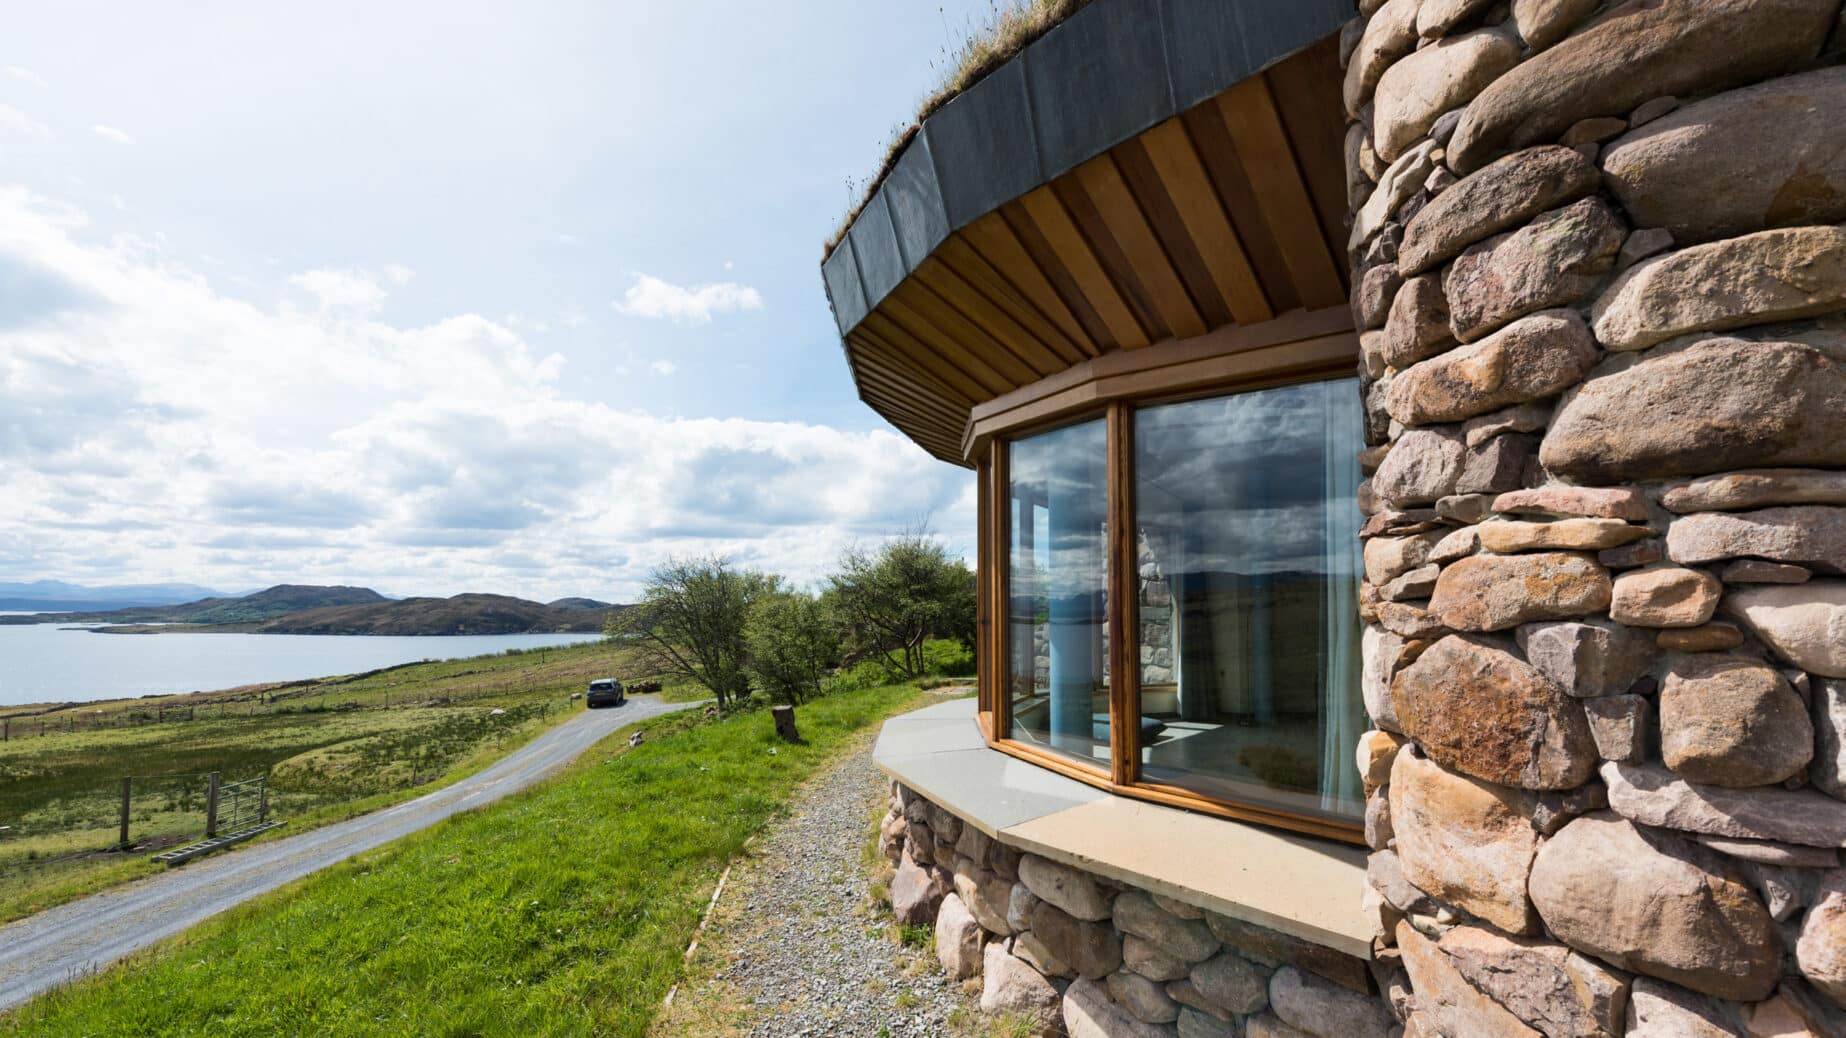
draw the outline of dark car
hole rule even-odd
[[[625,690],[621,682],[614,679],[599,679],[590,681],[586,698],[588,708],[596,708],[602,706],[622,706],[625,702]]]

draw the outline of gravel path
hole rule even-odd
[[[666,1032],[704,1033],[721,1019],[736,1034],[759,1036],[938,1036],[953,1032],[952,1025],[969,1016],[975,1000],[950,983],[934,960],[933,948],[909,950],[892,937],[889,907],[874,901],[866,846],[889,795],[889,780],[872,765],[870,741],[804,787],[787,817],[773,826],[746,866],[734,871],[703,942],[691,982],[701,988],[681,991]]]
[[[605,737],[635,721],[695,705],[662,703],[652,697],[631,699],[626,707],[582,712],[556,726],[478,774],[394,807],[308,832],[203,859],[130,885],[72,902],[0,928],[0,1011],[44,991],[174,934],[230,907],[332,864],[424,828],[458,812],[479,807],[541,780]]]

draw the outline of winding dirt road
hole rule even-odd
[[[626,724],[691,706],[640,697],[619,708],[584,711],[553,728],[480,773],[403,804],[326,827],[203,859],[154,877],[54,908],[0,928],[0,1012],[15,1006],[43,992],[179,932],[233,906],[323,868],[534,784]]]

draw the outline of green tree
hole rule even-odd
[[[775,589],[779,579],[758,571],[734,569],[723,556],[711,555],[682,560],[672,559],[651,572],[640,603],[611,618],[604,632],[635,644],[648,670],[677,673],[707,688],[717,700],[720,710],[728,710],[736,700],[749,695],[748,650],[745,631],[752,602]]]
[[[924,646],[931,637],[959,639],[972,649],[975,633],[975,575],[924,531],[889,539],[875,553],[856,546],[842,554],[839,573],[830,578],[827,598],[837,618],[849,657],[877,659],[895,680],[912,680],[926,673]]]
[[[817,598],[801,591],[778,591],[760,596],[751,607],[746,628],[746,643],[749,655],[748,668],[761,687],[776,699],[794,706],[821,693],[823,680],[829,668],[839,660],[839,636],[826,607]]]

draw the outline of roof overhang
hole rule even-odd
[[[1228,326],[1254,328],[1297,312],[1345,309],[1343,131],[1336,33],[1352,12],[1351,0],[1101,0],[1084,8],[928,117],[822,266],[826,288],[860,397],[938,459],[966,465],[975,408],[1112,352],[1195,338]]]

